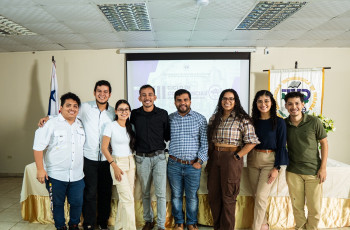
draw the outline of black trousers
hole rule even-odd
[[[108,223],[109,215],[110,217],[111,204],[112,184],[112,180],[110,172],[110,166],[108,161],[94,161],[84,158],[84,172],[85,176],[84,179],[85,183],[83,207],[83,215],[84,221],[83,225],[86,226],[90,225],[93,227],[95,226],[96,216],[96,206],[97,208],[97,224],[104,225]]]

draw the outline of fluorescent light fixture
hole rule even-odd
[[[254,8],[238,26],[235,30],[270,30],[287,18],[294,14],[306,4],[306,2],[280,2],[264,1],[260,1]]]
[[[122,4],[110,4],[98,5],[99,8],[116,31],[151,31],[151,26],[148,13],[147,7],[145,3],[134,3],[128,4],[124,3]]]
[[[0,35],[36,35],[36,33],[32,32],[26,28],[4,17],[0,15]]]
[[[216,48],[128,48],[116,50],[118,54],[133,53],[186,53],[205,52],[255,52],[257,48],[251,47],[240,47],[236,48],[230,47],[220,47]]]

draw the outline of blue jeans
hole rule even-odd
[[[85,185],[84,180],[82,179],[78,181],[72,182],[66,182],[57,180],[50,177],[48,182],[46,179],[46,187],[50,194],[50,187],[49,183],[51,183],[52,191],[53,213],[53,217],[55,224],[55,228],[60,228],[65,226],[64,205],[66,195],[70,206],[70,215],[69,226],[76,224],[79,224],[82,210],[83,198],[83,193]]]
[[[183,194],[185,190],[186,210],[186,224],[189,225],[197,224],[198,203],[198,199],[197,192],[199,190],[201,171],[201,169],[197,169],[190,165],[182,164],[173,160],[169,157],[167,171],[169,184],[171,189],[172,215],[174,216],[176,224],[180,224],[184,223],[184,217],[182,205],[183,205]]]
[[[151,181],[153,180],[155,190],[155,194],[157,199],[157,224],[158,228],[165,228],[166,212],[166,159],[164,151],[157,151],[161,154],[151,157],[140,156],[136,155],[135,157],[137,174],[141,184],[142,195],[143,209],[143,217],[146,222],[153,222],[153,212],[151,206],[151,199],[150,195],[151,185]]]

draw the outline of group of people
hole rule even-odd
[[[277,116],[276,101],[268,90],[258,91],[254,98],[251,117],[243,110],[237,92],[232,89],[226,89],[220,94],[217,106],[208,124],[205,117],[191,108],[191,93],[184,89],[177,90],[174,95],[174,103],[177,111],[169,115],[165,110],[155,106],[156,96],[154,88],[150,85],[143,85],[139,91],[139,100],[143,105],[139,108],[132,110],[127,100],[119,100],[113,109],[108,103],[111,93],[111,87],[108,81],[97,81],[94,90],[95,101],[87,102],[80,105],[80,99],[73,93],[64,94],[61,98],[61,112],[58,116],[42,118],[39,122],[40,128],[36,131],[33,149],[37,170],[37,178],[40,183],[45,183],[52,200],[55,225],[56,229],[67,229],[64,216],[64,202],[67,197],[70,208],[69,230],[77,230],[82,212],[84,229],[94,229],[96,222],[100,229],[108,229],[107,225],[110,212],[111,192],[112,184],[116,186],[119,198],[115,229],[136,230],[134,198],[134,184],[136,174],[141,184],[144,225],[142,230],[152,230],[157,222],[157,230],[165,229],[166,211],[166,183],[168,179],[171,190],[172,215],[175,221],[174,230],[197,230],[198,196],[202,165],[206,161],[208,196],[215,230],[233,230],[235,225],[235,209],[243,166],[243,156],[248,154],[247,163],[250,182],[255,199],[253,230],[269,229],[266,216],[266,209],[271,188],[282,166],[287,164],[286,175],[297,229],[316,229],[320,218],[322,195],[322,183],[326,178],[326,164],[328,149],[326,132],[318,119],[302,112],[304,107],[304,98],[301,92],[291,92],[285,95],[286,107],[290,116],[284,120]],[[157,202],[157,221],[154,220],[150,193],[152,181],[154,185]],[[304,207],[306,197],[309,217],[305,218]],[[170,140],[168,161],[165,152],[166,144]],[[184,192],[186,203],[186,218],[183,211],[183,200]],[[321,157],[319,156],[318,142],[321,146]]]

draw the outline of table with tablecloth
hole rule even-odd
[[[327,178],[323,188],[323,199],[322,214],[319,228],[337,228],[350,226],[350,165],[329,159],[327,165]],[[50,200],[44,184],[40,184],[36,179],[36,167],[34,162],[25,167],[20,201],[22,218],[30,222],[49,223],[53,223],[52,215],[50,209]],[[267,209],[267,218],[271,228],[290,228],[294,226],[294,221],[291,204],[285,177],[285,168],[282,168],[277,179],[272,188]],[[252,190],[249,183],[246,165],[243,170],[239,195],[237,199],[236,210],[236,228],[249,228],[253,222],[254,200]],[[212,226],[213,222],[208,201],[206,182],[207,182],[207,175],[204,169],[205,165],[202,169],[200,188],[198,192],[199,201],[198,224]],[[144,224],[141,194],[141,185],[136,177],[135,190],[135,209],[137,226],[140,226]],[[171,213],[171,190],[167,184],[167,213],[166,226],[171,227],[174,223]],[[109,224],[113,226],[116,213],[118,200],[115,186],[113,186],[113,199],[111,204],[112,208]],[[152,198],[152,207],[156,215],[156,199],[153,186],[151,190]],[[66,203],[66,216],[68,216],[68,206]]]

